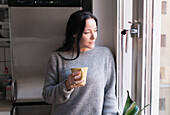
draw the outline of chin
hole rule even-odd
[[[93,46],[86,48],[90,50],[93,49],[94,47],[95,46],[92,47]]]
[[[92,45],[91,48],[92,49],[96,46],[94,45]]]
[[[79,51],[87,51],[92,49],[96,46],[94,45],[89,45],[91,46],[87,46],[83,48],[81,48],[83,49]]]

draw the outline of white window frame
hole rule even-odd
[[[129,31],[127,32],[127,36],[125,35],[121,35],[121,31],[124,29],[130,30],[131,24],[127,21],[132,22],[132,1],[134,0],[118,0],[117,3],[117,52],[116,56],[117,62],[117,88],[118,106],[121,113],[123,112],[123,108],[126,101],[127,95],[127,89],[130,93],[131,96],[132,88],[132,77],[131,77],[132,72],[131,68],[132,64],[132,59],[131,61],[132,56],[131,52],[132,48],[132,39],[131,39]],[[128,39],[128,42],[126,42],[126,39]],[[131,13],[126,13],[129,12]],[[127,45],[127,50],[126,48]]]
[[[142,23],[142,34],[143,32],[142,38],[137,40],[133,40],[132,44],[134,49],[133,50],[132,56],[138,55],[135,58],[136,62],[132,64],[132,68],[125,68],[123,67],[125,62],[121,59],[123,54],[121,48],[122,48],[122,44],[120,40],[121,36],[120,34],[122,29],[129,29],[129,27],[125,24],[125,20],[126,22],[130,21],[126,19],[127,14],[124,13],[124,11],[128,5],[132,6],[132,3],[126,3],[127,0],[120,0],[118,1],[117,2],[117,36],[117,50],[118,48],[117,55],[117,62],[118,90],[118,98],[119,108],[123,108],[124,104],[126,100],[126,89],[130,90],[132,97],[139,105],[140,108],[143,108],[146,104],[150,104],[150,107],[149,107],[143,111],[141,115],[158,115],[159,111],[159,89],[160,67],[160,54],[161,20],[161,0],[133,0],[134,7],[137,11],[137,15],[133,10],[133,20],[136,19],[137,21]],[[122,73],[125,71],[129,71],[128,70],[132,72],[132,76],[126,76]],[[128,77],[128,79],[134,81],[129,84],[124,82],[125,77]],[[138,68],[134,70],[134,64]],[[123,9],[121,8],[122,6],[120,5],[124,5]],[[130,45],[130,51],[132,47]],[[124,57],[122,58],[126,58],[128,57]],[[138,82],[137,84],[135,83]],[[132,87],[137,87],[135,88]]]
[[[151,97],[152,97],[151,102],[152,106],[151,107],[151,115],[158,115],[159,113],[159,88],[160,72],[160,51],[161,35],[161,0],[153,0],[153,20],[154,18],[153,23],[153,32],[152,36],[153,34],[152,40],[153,38],[153,43],[151,44],[153,44],[152,48],[153,46],[152,55],[152,76],[151,81],[152,79],[151,84],[152,82],[151,87],[152,88]]]
[[[145,110],[142,114],[143,115],[158,115],[159,113],[159,89],[160,71],[160,52],[161,34],[161,0],[153,0],[147,1],[149,0],[144,0],[143,21],[143,39],[145,38],[146,47],[143,47],[143,50],[145,50],[145,65],[143,69],[145,70],[145,73],[143,81],[142,90],[143,88],[142,94],[141,107],[149,103],[150,105],[150,107]]]

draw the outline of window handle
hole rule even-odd
[[[125,29],[122,31],[121,32],[122,35],[126,35],[125,40],[123,36],[122,37],[122,43],[121,41],[122,45],[122,52],[124,48],[123,47],[124,45],[126,54],[128,50],[128,43],[129,35],[129,31]],[[124,42],[125,42],[125,43],[124,44]]]

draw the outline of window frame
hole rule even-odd
[[[118,85],[118,90],[117,95],[118,93],[118,99],[119,107],[121,107],[122,108],[126,98],[127,97],[123,95],[127,95],[125,90],[130,88],[130,94],[131,96],[140,108],[142,108],[146,105],[149,104],[151,105],[140,114],[143,115],[158,115],[159,111],[159,90],[160,68],[160,46],[161,40],[160,42],[161,36],[161,1],[159,0],[133,0],[133,6],[132,7],[134,8],[133,13],[133,20],[138,20],[136,21],[141,22],[142,32],[141,30],[142,38],[140,39],[135,39],[132,44],[133,46],[133,50],[131,55],[133,56],[131,59],[136,62],[132,62],[132,67],[128,70],[132,72],[132,75],[127,77],[133,81],[128,84],[122,81],[128,76],[126,76],[122,73],[124,68],[122,67],[123,63],[122,58],[126,58],[127,57],[122,57],[123,55],[122,51],[121,34],[120,34],[122,29],[127,29],[122,26],[124,23],[130,21],[123,17],[122,16],[126,15],[130,15],[124,13],[125,8],[121,8],[122,6],[126,4],[125,0],[121,0],[117,2],[117,24],[118,22],[117,29],[118,29],[117,34],[117,40],[118,48],[117,46],[118,51],[117,56],[117,71],[118,81],[117,79]],[[132,5],[132,4],[128,4],[128,5]]]

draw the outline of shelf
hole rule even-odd
[[[8,45],[4,46],[0,45],[0,48],[10,48],[10,45]]]
[[[9,22],[1,21],[0,20],[0,24],[5,25],[9,25]]]
[[[0,26],[1,30],[0,31],[6,30],[7,32],[9,29],[9,22],[4,22],[0,21]]]
[[[0,74],[0,76],[11,76],[11,74]]]
[[[8,5],[6,4],[0,4],[0,8],[8,8]]]
[[[0,42],[7,42],[11,40],[8,38],[0,38]]]
[[[0,61],[0,63],[7,62],[12,62],[10,61]]]
[[[10,39],[8,38],[0,38],[0,48],[9,48],[10,46]]]

